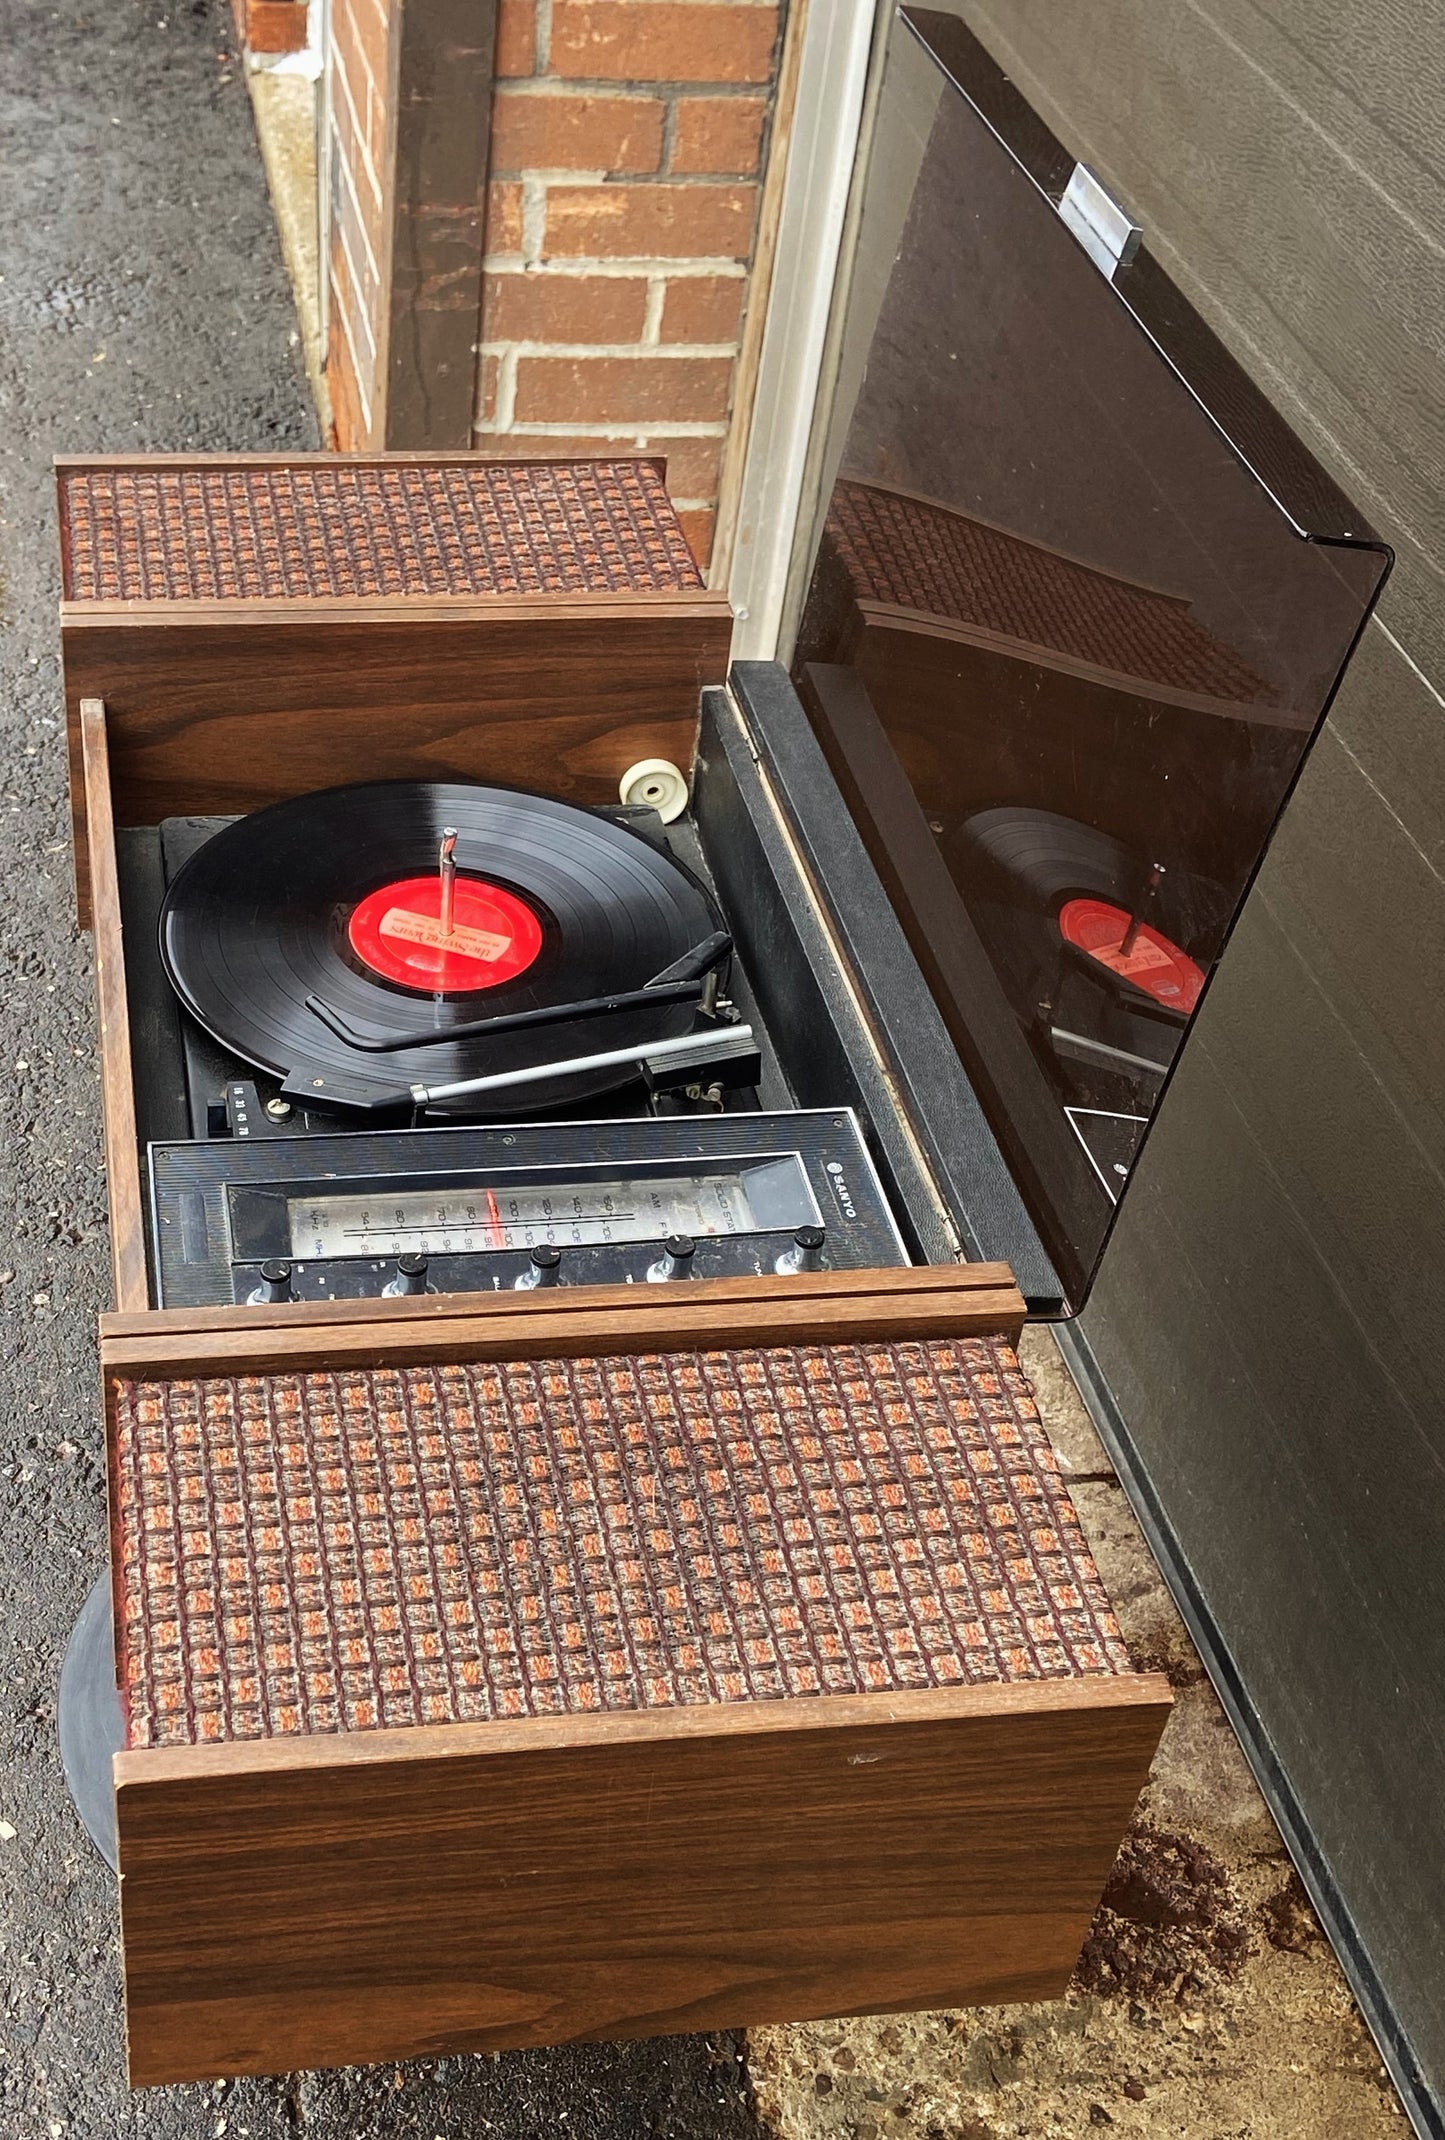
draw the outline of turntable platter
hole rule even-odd
[[[463,783],[379,782],[340,787],[289,799],[229,825],[193,854],[169,887],[161,917],[161,954],[186,1010],[224,1047],[262,1071],[305,1084],[319,1104],[375,1105],[414,1082],[441,1084],[685,1033],[693,1007],[676,1001],[618,1011],[576,1033],[564,1021],[529,1029],[452,1033],[490,1021],[640,989],[721,927],[705,887],[675,859],[616,819],[531,793]],[[519,1088],[511,1105],[529,1111],[572,1103],[634,1074],[616,1066]],[[450,907],[438,855],[452,832]]]

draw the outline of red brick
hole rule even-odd
[[[662,312],[661,339],[664,343],[730,343],[735,341],[739,327],[745,283],[738,277],[679,278],[668,283]]]
[[[344,183],[337,189],[330,229],[332,254],[345,253],[356,290],[358,314],[373,323],[378,308],[379,290],[375,250],[369,247],[365,221],[358,214],[348,187]],[[374,326],[370,330],[374,346]]]
[[[383,218],[378,176],[383,166],[384,115],[365,63],[353,46],[336,50],[332,71],[331,109],[339,140],[349,127],[350,137],[341,151],[371,232],[379,232]]]
[[[347,175],[374,251],[378,250],[382,223],[381,200],[374,176],[376,161],[367,157],[367,112],[371,103],[365,71],[353,55],[350,62],[360,79],[360,108],[358,112],[355,88],[346,67],[339,62],[333,68],[330,107],[334,139],[334,152]],[[340,189],[345,194],[345,182]]]
[[[542,96],[499,90],[493,102],[491,160],[495,172],[556,169],[637,172],[655,172],[660,168],[664,106],[658,99],[647,97]]]
[[[343,452],[364,450],[369,444],[338,306],[333,306],[329,316],[325,373],[333,423],[333,448]]]
[[[777,24],[775,7],[727,4],[725,0],[707,0],[707,4],[673,4],[667,0],[554,0],[549,65],[553,73],[578,79],[697,82],[765,82],[770,78]]]
[[[365,446],[374,379],[373,345],[346,247],[334,233],[329,255],[330,301],[327,364],[328,390],[336,386],[339,398],[335,412],[338,430],[358,445]]]
[[[694,437],[671,438],[664,435],[660,437],[649,436],[647,450],[665,454],[668,470],[667,481],[670,492],[678,497],[709,498],[716,495],[724,441],[721,437]]]
[[[519,183],[503,181],[488,185],[484,247],[488,255],[518,253],[523,249],[522,187]]]
[[[705,569],[709,561],[712,546],[715,514],[712,507],[684,510],[678,514],[678,519],[699,567]]]
[[[517,422],[624,423],[719,421],[726,414],[732,366],[729,358],[601,357],[537,357],[523,357],[518,364],[514,417]]]
[[[562,461],[626,459],[641,457],[657,460],[663,458],[662,450],[640,449],[633,440],[609,437],[586,431],[565,434],[510,431],[503,433],[486,431],[479,426],[474,444],[490,458],[502,461]]]
[[[479,357],[477,381],[477,398],[475,408],[475,420],[480,426],[493,422],[496,416],[497,392],[500,375],[500,360],[496,355],[484,354]]]
[[[523,341],[618,344],[640,340],[645,319],[648,285],[644,278],[565,275],[529,272],[487,275],[484,289],[482,338],[486,341]]]
[[[536,0],[501,0],[498,21],[495,62],[495,73],[498,78],[531,76],[535,71],[536,39]]]
[[[754,176],[758,171],[762,131],[768,105],[764,99],[750,97],[732,98],[687,97],[678,99],[671,169],[679,173]]]
[[[304,0],[245,0],[244,38],[247,48],[254,53],[279,54],[303,50],[307,42],[307,7]]]
[[[553,186],[548,192],[544,252],[559,257],[646,258],[654,257],[746,259],[751,248],[757,188],[747,185],[643,184],[594,187]]]
[[[379,99],[385,92],[390,74],[389,44],[391,11],[384,0],[345,0],[333,16],[332,49],[344,53],[349,49],[360,57]]]

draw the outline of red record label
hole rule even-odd
[[[1057,921],[1064,940],[1165,1007],[1187,1015],[1194,1010],[1206,978],[1201,968],[1179,947],[1146,922],[1135,924],[1127,911],[1096,898],[1076,898],[1063,905]],[[1127,951],[1123,948],[1132,928],[1134,938]]]
[[[460,874],[455,878],[451,934],[442,935],[439,874],[396,881],[371,893],[354,908],[347,927],[351,948],[371,971],[402,985],[436,994],[470,993],[514,979],[526,971],[537,958],[543,939],[542,925],[531,907],[506,889]]]

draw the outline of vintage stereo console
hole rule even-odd
[[[893,34],[877,123],[894,148],[866,190],[796,664],[728,664],[729,606],[703,588],[652,460],[491,465],[480,457],[122,459],[62,462],[63,632],[81,911],[94,933],[116,1304],[101,1323],[112,1555],[66,1660],[61,1740],[81,1812],[120,1873],[130,2068],[135,2083],[1061,1993],[1168,1714],[1168,1685],[1132,1668],[1013,1349],[1024,1319],[1080,1306],[1173,1062],[1388,558],[1151,261],[1080,232],[1067,157],[953,20],[905,9]]]
[[[703,591],[652,463],[546,467],[324,459],[62,463],[65,620],[81,897],[95,937],[117,1311],[102,1320],[113,1567],[72,1643],[61,1729],[78,1800],[120,1873],[130,2068],[135,2083],[1058,1991],[1067,1978],[1167,1712],[1167,1686],[1131,1668],[1013,1350],[1026,1305],[1003,1263],[966,1261],[951,1212],[847,932],[881,930],[887,989],[928,995],[783,672],[726,673],[727,605]]]

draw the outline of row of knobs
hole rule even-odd
[[[646,1269],[646,1281],[659,1284],[691,1278],[696,1245],[692,1237],[678,1234],[666,1238],[661,1256]],[[809,1225],[796,1230],[791,1247],[776,1259],[775,1270],[781,1275],[823,1268],[822,1252],[826,1236],[824,1227]],[[514,1282],[518,1290],[559,1285],[562,1250],[552,1244],[540,1244],[530,1251],[530,1268]]]
[[[773,1267],[780,1276],[823,1268],[824,1227],[809,1224],[795,1230],[792,1245],[777,1258]],[[663,1254],[645,1271],[648,1282],[671,1282],[691,1278],[696,1244],[691,1236],[673,1235],[663,1245]],[[283,1259],[269,1259],[260,1266],[258,1287],[249,1295],[250,1304],[277,1304],[294,1300],[291,1263]],[[428,1290],[428,1258],[422,1254],[408,1253],[397,1257],[394,1275],[382,1289],[383,1297],[395,1298],[425,1294]],[[514,1283],[519,1290],[559,1285],[563,1250],[552,1244],[540,1244],[531,1249],[528,1268]]]

